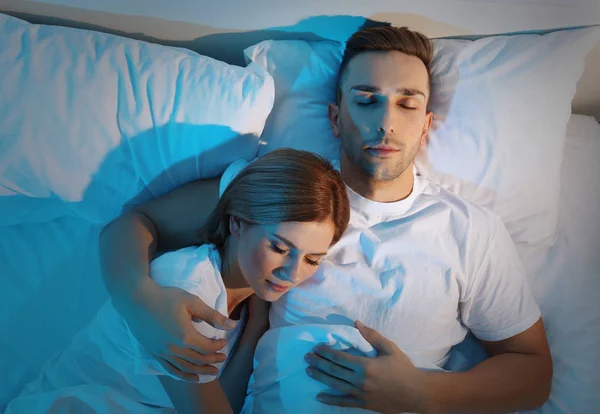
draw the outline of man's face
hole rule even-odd
[[[394,51],[387,52],[365,52],[356,56],[349,62],[341,84],[342,98],[339,107],[332,104],[329,109],[329,115],[334,134],[341,139],[343,154],[354,167],[363,175],[373,181],[384,182],[393,181],[412,165],[420,146],[425,145],[426,135],[431,122],[431,113],[427,113],[427,101],[429,97],[429,85],[426,67],[418,58]]]

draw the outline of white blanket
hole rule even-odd
[[[338,350],[343,350],[358,355],[362,354],[368,357],[374,357],[377,353],[354,327],[345,325],[295,325],[269,330],[261,339],[255,351],[254,370],[248,386],[248,394],[242,413],[247,414],[271,413],[286,414],[307,414],[365,413],[369,410],[333,407],[322,404],[315,399],[320,392],[335,393],[331,389],[309,377],[305,371],[308,366],[303,357],[319,344],[327,344]],[[441,370],[427,360],[406,354],[416,367],[431,370]]]

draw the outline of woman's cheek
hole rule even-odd
[[[273,260],[272,256],[265,248],[261,248],[258,253],[253,255],[252,266],[256,273],[260,274],[262,277],[266,277],[270,273],[268,270]]]

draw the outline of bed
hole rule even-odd
[[[76,136],[84,136],[97,127],[106,128],[101,137],[128,136],[97,148],[84,140],[69,142],[63,146],[30,140],[25,142],[10,131],[26,131],[28,138],[37,136],[28,129],[13,127],[17,120],[9,116],[0,117],[0,130],[6,131],[0,156],[0,175],[3,179],[0,208],[0,285],[3,294],[0,347],[0,410],[18,393],[23,384],[35,376],[46,359],[65,347],[76,332],[89,321],[107,297],[98,268],[98,235],[103,226],[131,205],[161,194],[191,180],[221,174],[228,164],[238,158],[251,158],[262,151],[260,145],[268,144],[268,118],[278,105],[277,76],[259,62],[256,55],[248,59],[250,69],[245,72],[179,49],[128,43],[108,37],[103,42],[115,42],[145,62],[140,71],[126,59],[124,65],[131,71],[118,74],[114,80],[119,86],[124,79],[133,82],[131,89],[106,104],[110,111],[116,101],[120,107],[107,115],[117,118],[116,130],[101,124],[102,116],[76,120],[83,112],[71,101],[69,117],[48,120],[38,128],[72,119],[81,128]],[[553,355],[555,373],[551,398],[538,413],[593,413],[600,407],[600,213],[600,124],[591,116],[569,114],[558,168],[560,179],[556,229],[545,249],[531,248],[523,241],[520,253],[527,266],[533,291],[541,306]],[[195,77],[194,72],[200,66],[221,85],[245,85],[209,115],[185,111],[186,105],[215,103],[215,96],[223,96],[223,89],[199,98],[193,94],[206,86],[205,78]],[[14,157],[23,150],[48,150],[57,164],[51,165],[41,157],[15,168]],[[174,91],[161,90],[152,74],[152,57],[162,62],[174,60],[173,66],[161,66],[156,70],[173,85]],[[116,64],[109,54],[107,60],[83,61],[77,75],[89,82],[85,68],[98,63]],[[39,115],[51,102],[43,99],[56,95],[40,93],[36,109]],[[54,78],[37,79],[45,85],[49,79],[63,81],[70,89],[75,87],[59,77],[61,66],[55,66]],[[36,29],[36,39],[48,39],[51,33],[41,26]],[[0,88],[3,96],[17,96],[6,81]],[[106,83],[100,83],[86,99],[97,99]],[[136,106],[135,101],[141,96],[150,103],[150,108]],[[78,32],[83,43],[96,36],[89,32]],[[5,28],[21,24],[14,19],[2,21]],[[198,89],[181,94],[181,83]],[[170,101],[164,108],[152,107],[165,99]],[[63,52],[78,62],[78,57],[67,48]],[[125,122],[129,113],[140,125]],[[161,114],[164,118],[164,128],[156,127]],[[150,161],[158,162],[161,167],[154,170]],[[63,102],[69,102],[69,96],[57,96]],[[227,116],[222,115],[232,107],[237,108]],[[97,47],[94,57],[104,56]],[[134,172],[122,166],[135,165]],[[168,139],[180,136],[180,143]]]

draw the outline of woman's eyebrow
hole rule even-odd
[[[273,233],[271,234],[285,243],[289,246],[297,250],[299,249],[292,243],[292,242],[285,238],[281,236],[276,233]],[[307,255],[314,256],[324,256],[328,253],[311,253]]]

